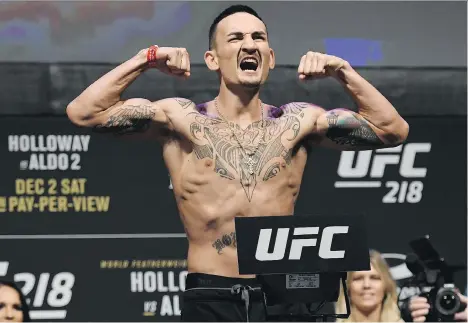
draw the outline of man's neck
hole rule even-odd
[[[256,121],[261,120],[262,116],[261,111],[261,103],[259,97],[259,91],[257,90],[248,91],[240,89],[239,91],[234,91],[222,84],[219,93],[217,101],[219,110],[221,113],[228,121],[238,123],[242,128],[242,124],[249,124]]]
[[[357,322],[379,322],[380,320],[382,305],[379,305],[374,309],[368,312],[363,312],[359,311],[356,307],[352,308],[353,315],[353,319]]]

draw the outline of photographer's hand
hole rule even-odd
[[[413,297],[410,301],[409,307],[413,321],[414,322],[423,322],[426,320],[426,316],[429,312],[430,306],[425,297]]]
[[[465,307],[465,310],[461,312],[455,314],[454,317],[455,320],[460,321],[467,322],[468,318],[468,307]],[[460,300],[463,304],[467,305],[468,298],[460,293],[458,293]]]

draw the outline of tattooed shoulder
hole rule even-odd
[[[303,109],[308,107],[308,104],[304,102],[291,102],[286,104],[281,107],[283,110],[285,114],[299,114]]]
[[[182,109],[193,108],[195,107],[195,103],[192,101],[188,99],[176,97],[172,98],[177,102]]]
[[[284,115],[294,115],[300,117],[304,117],[304,111],[305,109],[309,109],[319,111],[324,111],[324,109],[319,106],[310,103],[304,102],[292,102],[282,106],[281,108],[284,112],[283,116]]]

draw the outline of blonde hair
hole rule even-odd
[[[398,305],[398,297],[396,285],[391,276],[388,265],[380,253],[374,250],[370,250],[370,263],[381,276],[385,289],[385,294],[383,300],[379,322],[395,322],[402,321]],[[339,297],[336,306],[336,313],[346,313],[346,306],[343,289],[341,286]],[[348,319],[337,319],[337,322],[357,322],[354,314],[352,313],[358,310],[354,307],[350,298],[351,312]],[[347,276],[347,281],[346,281],[348,292],[352,281],[352,277],[355,272],[349,272]]]

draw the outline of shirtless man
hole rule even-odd
[[[69,104],[67,113],[71,121],[77,125],[157,140],[162,146],[164,159],[172,180],[174,194],[189,242],[188,259],[188,274],[181,321],[261,321],[265,319],[263,298],[256,277],[238,275],[234,218],[242,216],[267,216],[293,214],[307,157],[305,143],[343,150],[373,149],[398,145],[406,139],[409,127],[387,99],[340,58],[310,51],[299,60],[298,76],[301,80],[329,76],[336,78],[355,100],[359,108],[359,113],[343,110],[325,110],[310,103],[294,102],[277,108],[260,101],[259,92],[275,62],[274,52],[269,46],[266,26],[256,12],[247,6],[230,6],[216,18],[210,30],[210,47],[204,56],[207,67],[218,74],[220,79],[219,96],[213,100],[198,106],[188,99],[170,98],[154,102],[139,98],[121,101],[121,94],[138,76],[151,66],[167,74],[183,77],[190,77],[189,55],[184,48],[152,47],[142,50],[135,56],[101,77]]]

